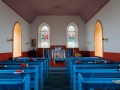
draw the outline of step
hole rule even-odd
[[[50,72],[66,72],[66,70],[50,70]]]
[[[66,72],[51,72],[48,74],[66,74]]]
[[[50,67],[50,70],[66,70],[66,67]]]

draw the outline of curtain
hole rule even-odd
[[[73,49],[66,49],[65,52],[65,54],[67,58],[71,58],[73,55]]]
[[[47,58],[51,59],[52,57],[52,50],[48,49],[44,49],[44,57]]]

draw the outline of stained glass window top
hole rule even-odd
[[[47,26],[45,25],[44,27],[43,25],[42,32],[45,31],[49,31]]]

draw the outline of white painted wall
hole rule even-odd
[[[108,38],[109,39],[107,43],[105,40],[104,45],[104,52],[120,52],[120,0],[110,0],[95,16],[88,22],[86,24],[86,42],[88,41],[92,43],[90,44],[86,44],[86,50],[89,51],[94,51],[94,30],[96,21],[99,20],[101,21],[103,28],[103,36],[104,38]]]
[[[28,23],[15,12],[10,8],[3,2],[0,0],[0,53],[8,52],[12,52],[12,42],[7,42],[7,39],[11,39],[12,37],[12,33],[14,24],[16,21],[20,21],[19,22],[21,26],[22,32],[22,51],[28,51],[30,49],[30,45],[27,45],[24,43],[29,42],[30,42],[30,24]]]
[[[85,41],[86,43],[85,39],[86,41],[85,37],[86,39],[85,32],[85,24],[83,20],[78,16],[38,16],[38,18],[37,16],[31,24],[31,39],[37,39],[37,34],[39,25],[43,22],[46,22],[50,27],[50,31],[51,35],[50,40],[51,38],[51,45],[66,45],[66,40],[67,42],[66,37],[66,31],[67,25],[71,22],[75,22],[78,26],[79,31],[78,29],[79,36],[78,34],[79,48],[81,50],[85,50]]]

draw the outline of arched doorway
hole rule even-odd
[[[22,50],[22,46],[21,43],[22,45],[21,41],[22,43],[21,37],[22,39],[21,35],[22,37],[21,32],[21,28],[19,22],[17,22],[14,24],[13,33],[13,58],[18,57],[22,56],[21,55]]]
[[[102,41],[103,35],[103,30],[101,22],[98,20],[97,21],[95,26],[94,35],[94,46],[95,56],[98,56],[103,57],[103,39]]]

